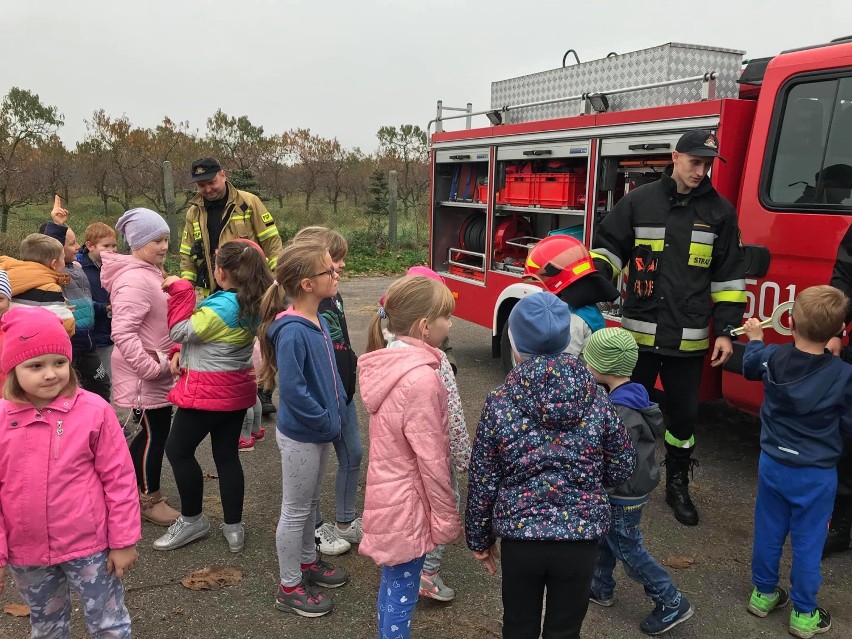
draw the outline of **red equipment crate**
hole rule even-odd
[[[476,192],[475,201],[482,203],[486,203],[488,195],[488,184],[479,184],[476,188]]]
[[[535,204],[537,191],[536,189],[537,181],[537,176],[532,174],[507,174],[505,180],[505,186],[499,193],[499,199],[498,203],[519,206],[530,206]]]
[[[534,175],[537,183],[535,203],[544,208],[572,208],[578,206],[578,197],[585,197],[586,185],[586,173],[546,173]]]

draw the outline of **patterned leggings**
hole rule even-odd
[[[424,562],[425,556],[406,563],[393,566],[382,566],[377,605],[379,639],[409,639],[411,619],[419,594],[420,573]]]
[[[16,587],[20,595],[31,610],[32,639],[71,639],[71,586],[79,594],[82,601],[85,621],[90,634],[101,639],[129,639],[131,635],[131,619],[124,602],[124,589],[121,580],[107,572],[107,551],[51,566],[9,566]]]

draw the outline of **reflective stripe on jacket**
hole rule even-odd
[[[716,336],[722,335],[726,326],[741,325],[746,302],[744,270],[735,210],[729,202],[715,191],[708,177],[686,196],[678,196],[670,166],[659,181],[638,187],[622,198],[601,224],[595,236],[592,254],[597,267],[614,278],[623,269],[627,270],[626,296],[623,307],[622,327],[633,334],[641,348],[666,355],[701,355],[710,346],[710,321],[712,317]]]
[[[230,241],[241,238],[250,239],[260,244],[267,258],[270,269],[274,270],[283,245],[272,215],[258,197],[248,192],[238,190],[228,181],[228,199],[222,214],[223,219],[218,246]],[[196,263],[190,257],[194,242],[201,240],[208,273],[207,281],[211,287],[216,288],[213,273],[214,264],[210,252],[210,239],[208,235],[207,216],[203,198],[198,194],[190,202],[180,246],[181,266],[180,277],[195,282],[198,276]]]

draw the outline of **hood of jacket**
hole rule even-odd
[[[117,253],[104,253],[102,256],[101,279],[102,286],[109,292],[113,293],[113,286],[116,280],[123,274],[127,272],[139,269],[149,270],[161,276],[161,271],[157,267],[134,256]]]
[[[515,406],[533,422],[539,424],[542,428],[563,430],[567,424],[579,424],[589,409],[597,394],[594,388],[596,384],[594,379],[580,360],[573,356],[563,354],[555,358],[551,356],[540,356],[529,359],[514,368],[506,377],[505,385],[513,389]],[[572,401],[565,401],[566,375],[574,379],[570,383],[588,386],[583,390],[578,389],[573,395]],[[558,366],[553,365],[558,358]]]
[[[412,346],[397,348],[384,348],[361,355],[358,359],[358,372],[360,379],[360,390],[363,402],[369,413],[374,414],[379,411],[382,405],[399,381],[414,369],[425,365],[437,370],[440,365],[440,352],[419,340],[404,340]]]
[[[66,273],[57,272],[46,266],[36,262],[20,260],[7,256],[0,256],[0,269],[7,272],[13,296],[35,288],[53,287],[52,290],[58,290],[70,282],[70,276]]]
[[[633,382],[628,382],[617,387],[610,393],[610,397],[613,404],[626,406],[637,410],[641,410],[650,406],[653,404],[645,387],[640,384]]]
[[[826,384],[823,366],[811,370],[806,374],[789,379],[785,379],[782,375],[781,369],[787,361],[792,351],[779,350],[766,364],[767,374],[766,384],[771,387],[774,403],[785,412],[794,415],[807,415],[814,411],[823,401],[826,395],[836,394],[835,383]]]

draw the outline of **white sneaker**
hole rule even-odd
[[[351,548],[351,544],[347,541],[341,538],[336,530],[336,526],[330,523],[324,523],[320,528],[315,531],[315,536],[318,540],[320,552],[324,555],[336,556],[345,553]]]
[[[348,528],[342,529],[335,523],[335,531],[340,538],[352,544],[360,544],[363,535],[362,530],[362,521],[360,517],[353,520]]]

